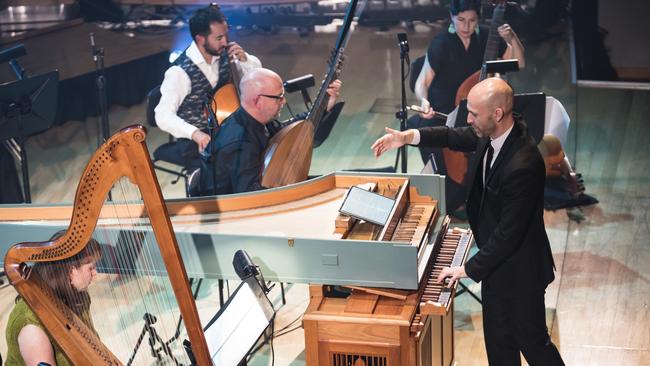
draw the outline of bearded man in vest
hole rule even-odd
[[[245,52],[241,46],[228,40],[228,22],[216,3],[196,11],[189,20],[189,27],[193,41],[166,72],[160,89],[161,95],[160,101],[155,110],[156,123],[160,129],[167,132],[176,138],[175,151],[169,152],[189,173],[200,167],[200,154],[210,141],[207,118],[204,112],[204,103],[211,98],[215,91],[231,81],[229,59],[233,59],[240,75],[262,66],[258,58]]]

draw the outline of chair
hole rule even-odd
[[[201,169],[199,168],[189,174],[187,178],[186,191],[186,195],[189,199],[189,197],[197,197],[201,196],[200,184],[201,174]]]
[[[170,134],[168,142],[161,145],[154,150],[153,155],[153,164],[155,169],[174,175],[177,177],[171,184],[176,184],[180,178],[184,179],[187,191],[187,183],[188,173],[184,166],[184,162],[178,156],[176,146],[176,140]],[[155,116],[155,108],[161,99],[160,84],[149,91],[147,95],[147,101],[146,120],[150,127],[157,127]],[[164,162],[179,166],[179,170],[170,169],[156,164],[158,162]]]

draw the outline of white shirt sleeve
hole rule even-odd
[[[191,139],[192,135],[198,128],[188,123],[177,115],[178,109],[185,98],[191,91],[191,80],[185,71],[179,66],[172,66],[166,71],[164,79],[160,88],[161,94],[161,98],[159,103],[155,109],[155,115],[156,123],[160,129],[170,134],[176,138],[184,138]],[[261,62],[257,57],[247,53],[247,61],[237,63],[238,67],[243,74],[255,68],[261,67]]]
[[[413,129],[414,133],[413,139],[412,140],[410,144],[411,145],[419,145],[421,138],[420,133],[418,129]]]
[[[192,134],[198,129],[185,121],[177,115],[178,109],[185,98],[191,91],[191,80],[185,71],[179,66],[171,66],[165,73],[164,79],[160,87],[161,97],[159,104],[155,108],[155,115],[156,123],[160,129],[170,134],[176,138],[184,138],[191,139]]]
[[[240,61],[236,63],[239,71],[240,71],[241,75],[242,75],[255,68],[259,68],[262,67],[261,61],[255,56],[246,53],[247,59],[244,63]]]

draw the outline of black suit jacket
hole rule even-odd
[[[266,126],[257,121],[241,107],[224,120],[215,137],[205,149],[210,153],[206,156],[202,156],[201,163],[201,194],[228,194],[245,192],[263,189],[260,183],[263,156],[270,134]],[[215,159],[216,173],[216,192],[214,186],[212,168],[212,159]]]
[[[282,122],[275,120],[271,121],[265,125],[255,120],[244,108],[240,107],[228,117],[224,121],[213,139],[206,148],[208,155],[201,156],[200,195],[225,194],[239,193],[265,189],[261,184],[261,177],[264,155],[269,139],[286,126],[300,119],[305,119],[306,113],[300,114],[293,119]],[[216,192],[214,188],[212,169],[212,157],[216,158]]]
[[[477,158],[469,168],[470,183],[466,205],[470,225],[475,237],[479,252],[468,260],[465,266],[466,274],[476,282],[483,281],[483,291],[515,296],[522,291],[543,290],[554,278],[554,265],[551,251],[543,220],[543,206],[545,175],[544,162],[524,123],[517,120],[491,168],[484,187],[482,180],[482,159],[490,139],[477,137],[471,127],[456,128],[438,127],[419,129],[421,136],[420,145],[447,147],[453,150],[477,153]]]

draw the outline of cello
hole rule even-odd
[[[210,107],[216,118],[218,124],[221,125],[225,119],[233,113],[240,105],[240,98],[239,83],[241,79],[241,76],[237,67],[238,60],[235,58],[229,58],[227,49],[225,48],[221,57],[225,57],[230,61],[228,61],[230,81],[216,90],[210,102]]]
[[[500,37],[497,29],[504,21],[506,1],[502,0],[495,0],[496,5],[494,9],[487,42],[482,64],[484,65],[488,61],[496,60],[501,55],[498,55]],[[443,156],[449,178],[458,184],[463,185],[468,168],[468,156],[462,152],[453,151],[448,148],[442,148]],[[455,105],[458,106],[463,99],[466,99],[472,87],[488,77],[484,66],[466,78],[458,89],[455,98]]]
[[[339,77],[343,58],[343,51],[350,35],[349,31],[355,12],[358,0],[351,0],[345,18],[329,63],[329,69],[323,81],[317,97],[304,120],[297,121],[283,128],[270,139],[264,154],[261,176],[261,185],[268,188],[284,186],[306,180],[310,169],[315,132],[325,113],[330,96],[327,92],[328,86]]]

